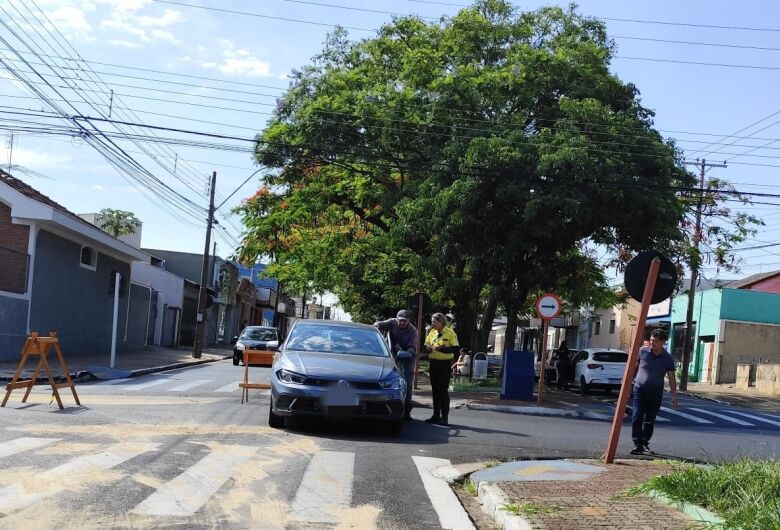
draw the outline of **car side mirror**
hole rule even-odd
[[[238,336],[234,336],[231,340],[231,344],[235,344],[238,340]]]
[[[398,351],[396,355],[396,359],[403,360],[408,360],[412,358],[412,356],[410,352],[406,351]]]

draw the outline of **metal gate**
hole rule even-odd
[[[158,310],[157,306],[158,298],[158,291],[152,291],[150,303],[149,314],[149,318],[147,328],[147,335],[146,344],[149,345],[154,344],[154,340],[156,329],[157,316]]]

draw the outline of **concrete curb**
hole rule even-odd
[[[135,377],[168,370],[207,363],[219,361],[226,359],[232,358],[232,354],[219,356],[211,359],[202,359],[195,361],[182,362],[159,366],[132,370],[130,372],[130,377]],[[79,383],[98,380],[89,370],[82,370],[80,371],[71,373],[70,376],[74,383]],[[12,381],[13,377],[0,376],[0,383],[7,383]],[[55,383],[61,383],[66,381],[63,375],[54,376]],[[44,380],[38,379],[43,382],[48,382],[48,380]]]
[[[678,389],[678,394],[699,399],[715,402],[720,404],[729,405],[733,405],[732,403],[714,398],[705,396],[687,391],[679,391]]]
[[[479,410],[528,415],[545,416],[571,417],[581,419],[586,419],[606,421],[611,421],[613,416],[587,410],[575,409],[559,409],[547,407],[526,406],[497,405],[474,403],[467,403],[464,407],[470,410]]]
[[[491,483],[482,481],[477,485],[478,491],[478,497],[484,511],[495,521],[499,528],[506,530],[530,530],[533,528],[529,521],[523,517],[518,515],[514,515],[502,509],[509,504],[509,501],[501,489],[497,486]]]
[[[210,359],[201,359],[194,361],[189,361],[154,367],[139,369],[130,371],[130,377],[135,377],[168,370],[190,366],[193,366],[232,358],[232,354]]]
[[[671,506],[684,513],[696,521],[716,525],[723,525],[723,519],[703,507],[682,501],[675,500],[669,497],[665,494],[657,490],[651,490],[646,494],[651,497],[659,500],[670,506]]]

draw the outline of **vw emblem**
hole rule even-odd
[[[347,388],[350,386],[348,381],[344,380],[339,380],[337,384],[339,387],[343,388]]]

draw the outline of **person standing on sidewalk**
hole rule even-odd
[[[647,455],[651,456],[655,454],[649,447],[649,442],[653,434],[655,420],[662,403],[664,388],[664,376],[668,377],[672,398],[672,407],[677,409],[677,390],[675,374],[675,365],[672,355],[663,347],[668,335],[662,330],[657,329],[652,332],[650,342],[651,346],[640,348],[637,371],[632,385],[633,397],[632,424],[632,436],[635,447],[629,452],[633,455]]]
[[[417,352],[418,336],[418,330],[410,322],[411,315],[409,311],[401,309],[397,314],[396,318],[375,322],[374,326],[378,328],[381,332],[389,333],[394,357],[398,351],[408,351],[411,355],[411,359],[395,359],[407,384],[407,391],[405,400],[404,417],[405,420],[411,420],[412,397],[413,383],[413,371],[416,364],[415,360]]]
[[[433,402],[433,416],[424,422],[433,423],[448,426],[449,398],[448,390],[454,356],[459,350],[459,345],[456,333],[447,323],[446,315],[439,313],[433,313],[431,323],[431,329],[425,340],[426,351],[429,352],[429,371]]]

